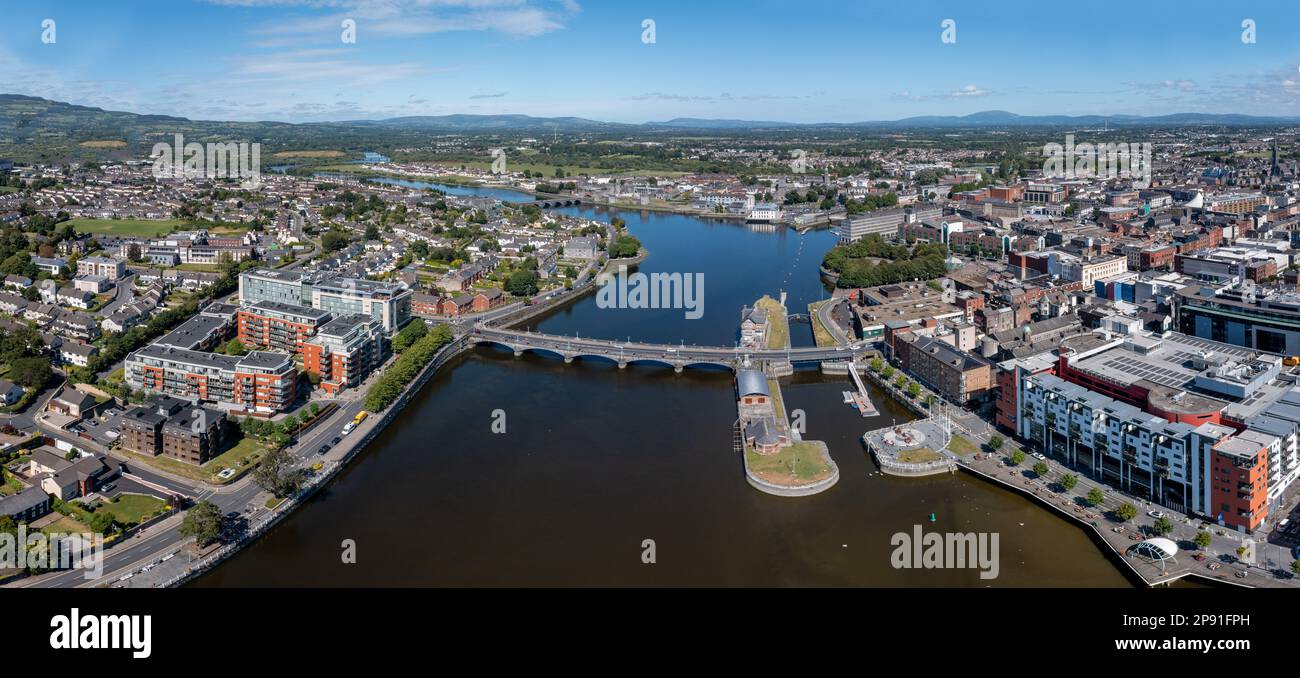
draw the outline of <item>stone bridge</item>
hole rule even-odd
[[[677,373],[688,367],[721,367],[733,370],[748,365],[760,368],[765,365],[789,365],[800,363],[845,360],[873,352],[868,346],[804,347],[777,350],[645,343],[562,336],[486,326],[479,324],[466,335],[466,340],[475,344],[495,344],[511,349],[517,357],[527,351],[558,356],[568,363],[576,359],[598,359],[616,363],[621,369],[632,363],[651,363],[672,367]]]
[[[574,197],[539,197],[532,203],[542,209],[576,206],[581,204],[581,199]]]

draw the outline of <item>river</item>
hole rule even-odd
[[[578,360],[567,366],[559,360],[481,347],[447,367],[424,388],[401,415],[328,486],[275,529],[195,583],[199,586],[604,586],[1128,586],[1127,581],[1078,528],[1018,496],[963,474],[908,480],[881,475],[858,440],[863,431],[912,418],[876,390],[881,416],[864,419],[840,401],[849,380],[804,370],[782,381],[786,407],[807,412],[807,438],[825,440],[842,473],[837,487],[814,497],[787,500],[758,493],[744,481],[741,463],[731,451],[730,429],[735,413],[730,373],[634,365],[622,371],[610,363]],[[734,344],[741,305],[784,287],[792,311],[826,295],[816,267],[834,238],[827,232],[760,231],[739,224],[662,213],[620,212],[651,253],[641,270],[704,274],[704,317],[688,321],[681,310],[615,310],[598,308],[592,295],[534,324],[541,332],[718,345]],[[928,531],[997,533],[1000,549],[998,578],[984,581],[974,569],[896,569],[891,566],[891,536],[920,524]],[[342,564],[340,543],[356,540],[357,563]],[[812,344],[808,325],[792,325],[796,344]],[[506,433],[492,433],[493,411],[505,411]],[[655,564],[642,563],[644,540],[654,540]],[[567,212],[608,219],[603,209],[570,208]]]

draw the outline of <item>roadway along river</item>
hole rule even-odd
[[[481,347],[435,377],[390,428],[378,437],[327,489],[250,547],[195,583],[199,586],[357,586],[602,585],[1127,586],[1127,581],[1079,529],[1021,498],[961,474],[921,479],[882,477],[857,439],[862,432],[911,417],[876,391],[883,415],[864,420],[840,401],[849,380],[804,371],[785,381],[786,408],[807,411],[808,437],[826,441],[843,475],[836,488],[812,498],[784,499],[761,494],[745,484],[740,462],[731,451],[730,427],[735,415],[730,373],[636,366],[620,371],[610,363],[554,360]],[[734,344],[740,305],[787,282],[792,310],[825,294],[815,271],[833,238],[829,233],[755,232],[742,225],[665,214],[625,212],[620,214],[652,253],[640,270],[705,273],[705,315],[700,320],[684,320],[681,310],[606,310],[588,298],[534,324],[539,331],[599,337],[726,345]],[[982,581],[975,570],[901,570],[892,568],[890,537],[917,524],[939,531],[995,532],[1000,535],[1000,576]],[[340,542],[356,540],[357,564],[342,564]],[[657,563],[642,564],[642,541],[655,540]],[[506,412],[506,433],[492,433],[493,410]],[[797,344],[812,344],[807,325],[793,325]],[[584,207],[570,212],[609,217]]]

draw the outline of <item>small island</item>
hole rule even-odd
[[[784,497],[806,496],[822,492],[835,485],[839,478],[839,471],[824,441],[803,441],[789,424],[781,397],[778,381],[755,369],[743,368],[737,372],[737,404],[739,416],[735,426],[735,447],[742,455],[747,481],[755,488],[766,493]]]

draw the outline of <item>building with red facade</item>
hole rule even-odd
[[[371,373],[383,364],[388,355],[387,345],[380,323],[364,315],[352,314],[334,319],[320,327],[315,336],[304,343],[303,355],[305,371],[320,376],[320,387],[328,394],[336,394],[344,389],[356,387]]]
[[[1279,442],[1276,437],[1255,431],[1245,431],[1235,436],[1223,439],[1213,446],[1213,456],[1211,462],[1211,502],[1210,511],[1222,524],[1250,531],[1254,531],[1267,516],[1268,506],[1268,463],[1271,447]]]
[[[307,339],[314,335],[319,327],[331,319],[331,312],[309,307],[273,301],[262,301],[242,308],[237,313],[237,339],[246,346],[298,353]]]
[[[125,361],[125,381],[133,389],[165,394],[198,402],[213,403],[226,410],[262,413],[274,413],[288,408],[298,397],[298,374],[292,358],[288,354],[255,351],[243,356],[230,356],[154,344],[131,353]]]

